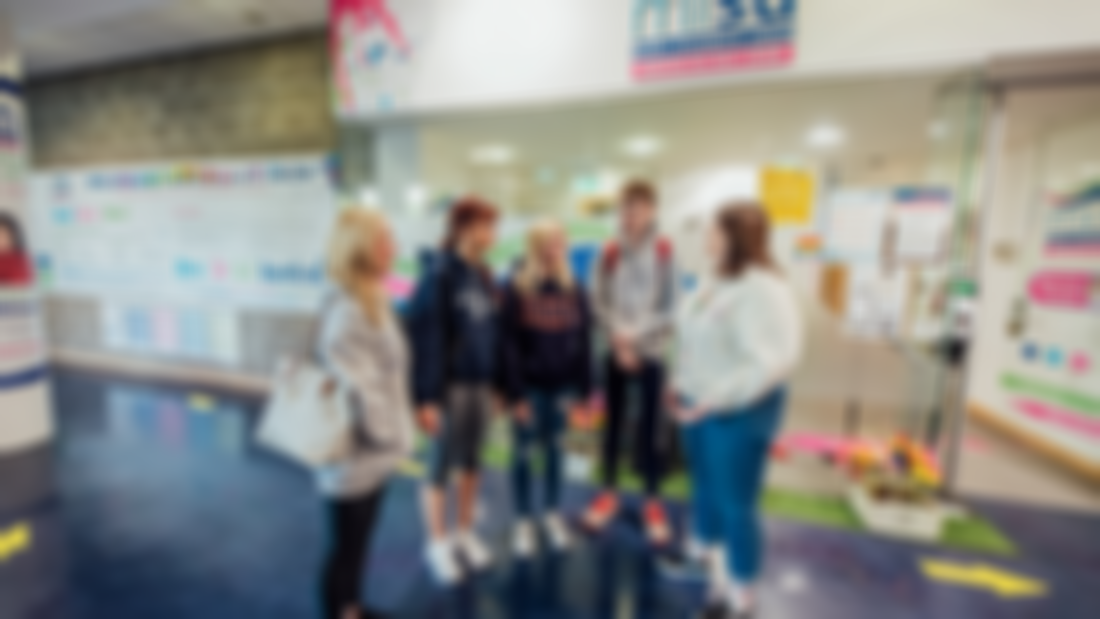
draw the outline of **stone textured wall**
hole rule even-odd
[[[279,154],[325,152],[335,149],[335,130],[329,95],[328,47],[325,33],[301,35],[229,49],[209,51],[29,83],[34,165],[40,170],[45,169],[211,157],[260,157]],[[118,353],[106,345],[100,318],[101,304],[95,297],[55,295],[46,300],[47,327],[52,344],[65,357],[93,358],[93,363],[121,371],[139,361],[153,375],[163,374],[166,379],[195,367],[195,362]],[[312,317],[307,315],[251,312],[238,314],[242,361],[236,368],[208,367],[217,373],[256,377],[266,375],[281,356],[306,352]]]
[[[327,151],[333,147],[335,134],[329,96],[328,44],[325,33],[313,33],[223,50],[216,50],[39,81],[30,81],[29,99],[36,166],[47,168],[196,157],[249,155],[292,152]]]

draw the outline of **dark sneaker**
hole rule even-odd
[[[672,580],[705,583],[708,578],[706,566],[703,561],[698,560],[688,554],[682,546],[676,545],[661,551],[658,555],[657,560],[659,568],[663,576]]]
[[[697,615],[697,619],[745,619],[740,615],[730,608],[725,604],[714,602],[708,602],[707,606]]]

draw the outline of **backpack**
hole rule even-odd
[[[606,245],[600,257],[600,273],[605,279],[611,275],[615,270],[621,257],[621,248],[618,242],[614,240]],[[655,246],[659,265],[663,268],[670,266],[673,258],[673,248],[671,242],[667,239],[663,237],[659,237],[656,241]]]

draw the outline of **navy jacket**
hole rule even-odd
[[[455,383],[495,385],[499,376],[497,333],[498,311],[495,286],[489,272],[466,261],[452,252],[446,251],[425,257],[423,275],[406,311],[409,335],[413,353],[413,394],[416,405],[442,404],[447,385]]]
[[[567,291],[553,281],[544,281],[533,293],[525,294],[512,285],[506,286],[501,313],[502,378],[505,395],[513,403],[526,396],[530,390],[567,390],[582,398],[588,398],[592,384],[592,345],[593,319],[587,296],[579,286]]]

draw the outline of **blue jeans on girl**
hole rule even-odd
[[[786,388],[779,388],[745,409],[717,413],[685,428],[684,434],[693,486],[691,509],[695,533],[706,545],[722,547],[726,553],[728,573],[742,583],[752,583],[759,577],[763,561],[764,543],[759,510],[770,450],[781,423],[787,396]]]
[[[563,457],[562,438],[566,425],[563,404],[570,394],[560,391],[537,391],[529,394],[528,401],[531,412],[530,423],[523,423],[517,420],[513,422],[513,448],[511,474],[516,513],[520,518],[529,518],[534,514],[533,479],[536,469],[535,462],[537,457],[541,455],[541,473],[543,490],[542,511],[556,509],[560,501],[563,482]]]

